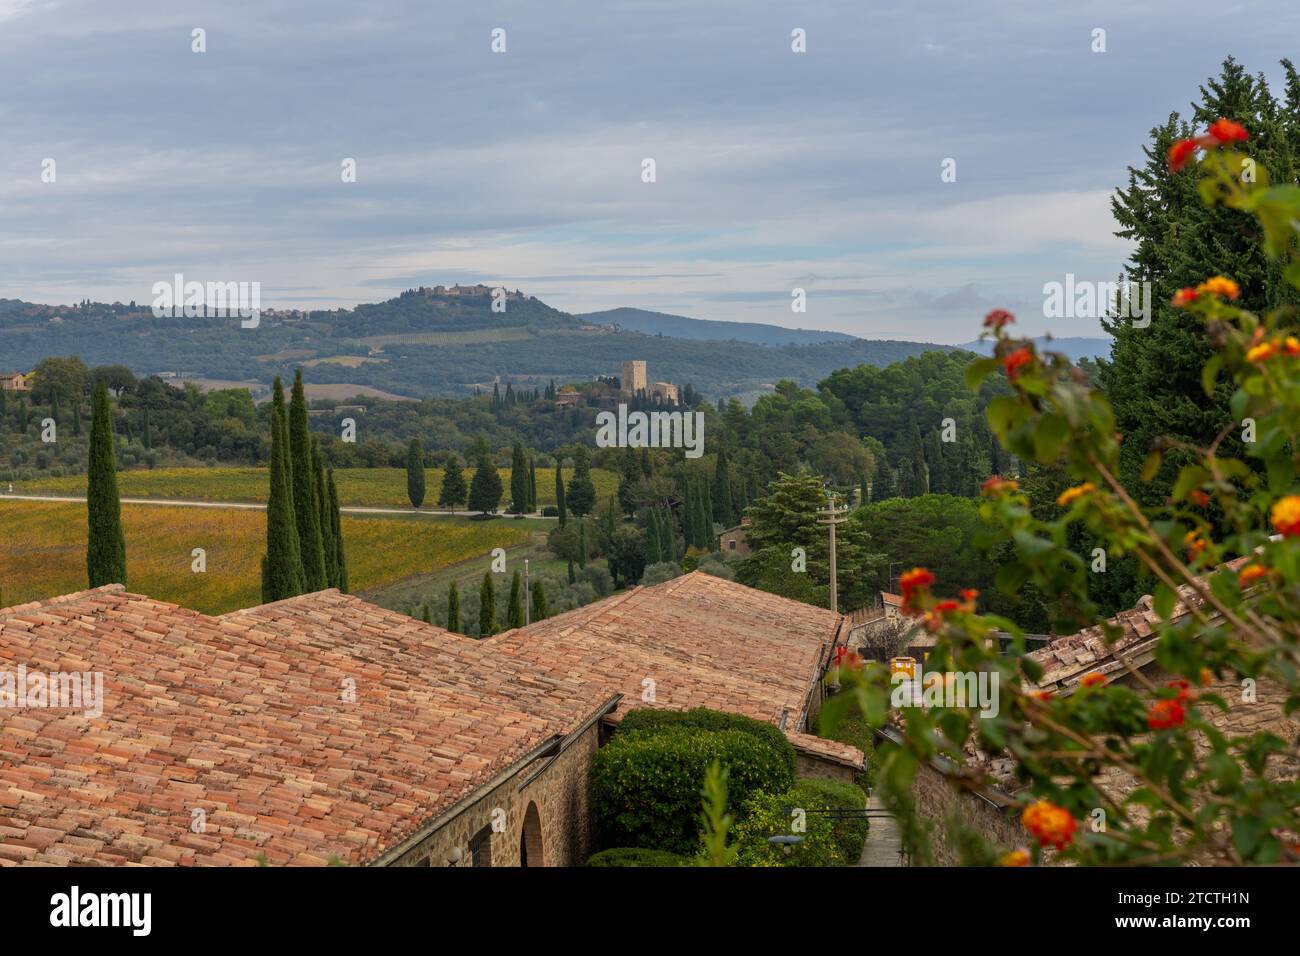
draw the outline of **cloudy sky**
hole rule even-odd
[[[1042,318],[1042,284],[1065,276],[1105,281],[1117,276],[1127,248],[1114,237],[1108,199],[1156,123],[1187,104],[1227,54],[1275,81],[1280,57],[1300,57],[1300,7],[1291,0],[1066,3],[947,0],[863,4],[862,0],[547,0],[365,0],[114,0],[0,0],[0,296],[60,304],[85,298],[149,301],[151,284],[181,271],[187,279],[261,281],[265,306],[330,308],[385,298],[413,285],[481,281],[521,288],[569,312],[633,306],[701,317],[841,330],[866,337],[958,342],[974,338],[981,314],[995,304],[1018,309],[1028,331],[1091,336],[1094,320]],[[807,314],[791,314],[791,289],[807,289]],[[806,31],[807,53],[791,52],[793,29]],[[956,182],[941,182],[943,159],[956,159]],[[1106,30],[1106,53],[1091,52],[1095,28]],[[356,160],[357,182],[342,182],[342,162]],[[493,29],[505,30],[506,53],[491,51]],[[657,181],[642,182],[643,159],[654,158]],[[206,53],[192,52],[194,29],[206,31]],[[56,182],[41,182],[44,160],[54,159]]]

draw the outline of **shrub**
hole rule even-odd
[[[813,807],[860,810],[866,806],[866,795],[860,787],[851,783],[826,779],[808,778],[799,780],[789,792],[793,806],[809,809]],[[867,837],[869,825],[866,817],[856,816],[832,821],[832,833],[836,839],[844,865],[854,865],[859,860]]]
[[[681,567],[674,562],[659,562],[648,565],[645,569],[640,582],[641,586],[649,586],[659,584],[675,578],[682,574]]]
[[[635,847],[633,848],[614,848],[601,851],[589,858],[586,865],[592,867],[650,867],[661,868],[690,866],[692,862],[683,856],[665,851]]]
[[[624,717],[620,725],[621,732],[654,732],[666,727],[686,727],[710,731],[735,730],[751,734],[765,741],[780,753],[792,777],[795,771],[796,755],[793,747],[780,729],[773,725],[747,716],[719,711],[707,708],[696,708],[684,711],[653,709],[635,709]]]
[[[547,505],[542,510],[542,515],[545,517],[558,517],[558,507],[553,505]]]
[[[710,731],[681,725],[645,731],[621,732],[595,755],[591,775],[592,808],[598,844],[605,847],[639,847],[665,850],[690,855],[699,848],[701,792],[708,766],[716,760],[729,769],[729,807],[737,816],[750,798],[761,790],[784,792],[794,781],[782,753],[756,734],[739,730]]]
[[[834,830],[834,822],[825,815],[811,813],[806,815],[804,832],[797,834],[803,838],[798,844],[776,845],[768,842],[769,837],[780,834],[790,834],[793,823],[792,808],[799,807],[810,809],[809,804],[817,805],[815,800],[802,800],[789,791],[757,793],[747,805],[743,817],[735,824],[734,832],[737,842],[737,865],[753,867],[824,867],[846,865],[841,843]]]

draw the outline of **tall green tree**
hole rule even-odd
[[[406,471],[408,498],[413,508],[419,509],[422,505],[426,494],[426,477],[422,450],[418,438],[412,438],[409,444],[406,465]]]
[[[126,553],[116,472],[111,410],[106,388],[101,382],[94,391],[92,424],[88,456],[88,490],[87,494],[88,522],[87,566],[89,586],[94,588],[113,583],[125,585],[127,581]]]
[[[281,600],[303,593],[304,583],[299,540],[294,510],[292,468],[282,382],[277,375],[272,390],[270,488],[266,512],[267,548],[263,561],[262,599],[264,603]]]
[[[332,530],[332,538],[335,550],[335,558],[333,564],[335,573],[334,586],[344,593],[348,592],[348,581],[345,550],[341,526],[341,519],[338,495],[334,479],[333,468],[327,471],[328,494],[331,514]]]
[[[586,531],[586,522],[579,522],[579,539],[578,566],[585,569],[588,559],[588,551]]]
[[[567,520],[567,504],[565,496],[565,487],[562,470],[562,459],[557,456],[555,471],[555,488],[557,503],[558,522],[560,527],[565,527]]]
[[[513,573],[507,616],[507,627],[511,629],[524,627],[524,620],[522,574],[517,570]]]
[[[542,580],[538,579],[531,584],[531,621],[536,622],[546,619],[549,615],[548,605]]]
[[[568,483],[566,502],[568,509],[576,516],[581,518],[593,512],[596,501],[596,491],[590,475],[590,452],[585,446],[579,445],[574,449],[574,474]]]
[[[535,459],[530,456],[529,463],[529,512],[534,513],[538,511],[537,487]]]
[[[468,498],[468,509],[486,514],[497,510],[503,491],[503,486],[498,471],[488,456],[484,455],[479,460],[471,481]]]
[[[725,528],[730,527],[735,523],[737,517],[734,507],[731,484],[730,464],[725,451],[721,450],[716,458],[713,491],[713,518]]]
[[[320,510],[320,521],[322,532],[322,542],[325,564],[327,587],[338,587],[338,548],[334,538],[333,506],[330,499],[328,482],[319,440],[313,435],[311,441],[312,462],[316,480],[316,486],[320,491],[317,497]]]
[[[461,633],[460,595],[457,583],[453,580],[449,586],[447,618],[447,630],[456,633]]]
[[[517,442],[513,445],[510,482],[511,490],[511,514],[522,514],[528,512],[528,482],[527,459],[522,445]]]
[[[448,456],[443,476],[438,502],[439,506],[454,511],[465,504],[468,491],[460,459],[453,454]]]
[[[497,622],[495,588],[491,571],[487,571],[484,576],[480,589],[479,632],[479,637],[486,637],[495,634],[497,629]]]
[[[289,429],[292,469],[294,512],[302,558],[304,588],[308,591],[322,590],[327,586],[323,546],[315,471],[311,464],[310,441],[307,406],[301,368],[296,370],[290,405]]]

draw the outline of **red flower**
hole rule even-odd
[[[1176,292],[1170,301],[1173,307],[1181,308],[1187,306],[1197,298],[1199,294],[1194,287],[1184,287]]]
[[[855,670],[860,668],[862,662],[860,657],[855,651],[843,646],[836,648],[833,660],[833,666],[836,668],[844,667]]]
[[[1194,489],[1188,492],[1188,497],[1191,502],[1197,506],[1203,508],[1207,508],[1211,500],[1209,495],[1201,489]]]
[[[994,309],[985,316],[983,324],[987,328],[991,328],[996,331],[1015,321],[1013,314],[1006,310],[1002,309]]]
[[[1167,163],[1170,170],[1175,172],[1181,169],[1199,146],[1197,139],[1184,139],[1173,144],[1167,152]]]
[[[1165,730],[1181,726],[1185,718],[1185,709],[1178,699],[1163,699],[1155,702],[1149,710],[1147,719],[1148,725],[1152,730]]]
[[[900,576],[899,585],[902,592],[903,610],[909,613],[915,613],[914,600],[918,591],[924,590],[934,583],[935,575],[925,568],[914,568]]]
[[[1007,479],[998,475],[994,475],[984,481],[981,486],[981,494],[986,495],[991,495],[1003,491],[1014,491],[1019,489],[1019,483],[1012,479]]]
[[[1107,683],[1107,678],[1102,674],[1098,672],[1090,672],[1081,679],[1080,683],[1082,687],[1087,688],[1105,686]]]
[[[1221,118],[1212,123],[1208,134],[1222,145],[1236,141],[1246,141],[1249,135],[1244,126],[1226,118]]]
[[[1031,835],[1039,842],[1040,846],[1052,846],[1059,850],[1071,843],[1077,826],[1076,822],[1066,809],[1041,799],[1027,807],[1022,814],[1022,823]]]
[[[1026,346],[1022,346],[1004,357],[1001,361],[1009,380],[1015,381],[1019,375],[1022,367],[1033,361],[1034,355],[1030,348]]]
[[[1165,683],[1167,688],[1178,690],[1176,701],[1181,704],[1188,701],[1191,697],[1191,685],[1186,679],[1176,679]]]

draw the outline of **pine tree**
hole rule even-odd
[[[270,488],[266,512],[267,548],[264,558],[262,603],[277,601],[303,593],[303,574],[296,521],[294,516],[292,492],[292,475],[282,383],[277,376],[272,389]]]
[[[507,627],[511,629],[519,628],[524,626],[524,615],[522,589],[522,575],[517,569],[513,575],[512,579],[507,618]]]
[[[413,508],[418,509],[422,506],[426,492],[426,480],[423,453],[418,438],[412,438],[409,444],[406,466],[406,471],[408,498]]]
[[[335,549],[334,567],[336,576],[334,586],[344,593],[348,592],[348,583],[344,542],[341,529],[341,519],[338,496],[332,468],[327,473],[328,494],[331,514],[332,530],[332,537]]]
[[[88,524],[87,566],[89,586],[94,588],[113,583],[125,585],[127,581],[125,542],[121,521],[121,509],[117,483],[110,403],[104,383],[100,382],[94,391],[92,424],[88,455],[88,489],[87,494]]]
[[[454,581],[449,585],[447,619],[447,630],[456,633],[461,633],[460,608],[460,598],[458,584]]]
[[[454,512],[457,508],[465,504],[468,492],[460,459],[452,453],[448,458],[444,472],[438,503],[440,507],[449,508]]]
[[[539,579],[531,584],[531,621],[536,622],[546,619],[549,615],[548,607],[542,580]]]
[[[511,490],[511,514],[524,514],[528,509],[528,484],[527,461],[522,445],[517,442],[513,445],[510,482]]]
[[[479,460],[469,488],[468,501],[469,510],[487,513],[496,511],[503,493],[503,487],[498,471],[488,456],[484,455]]]
[[[487,571],[484,575],[480,590],[479,631],[479,637],[486,637],[496,633],[497,625],[495,590],[491,571]]]
[[[328,483],[319,440],[313,434],[311,442],[312,461],[316,479],[316,487],[321,490],[317,497],[320,509],[320,521],[322,532],[322,543],[326,574],[326,587],[338,587],[338,551],[334,536],[333,508],[330,500]]]
[[[326,588],[325,566],[314,470],[311,465],[307,404],[300,368],[295,375],[290,405],[289,422],[294,514],[297,527],[303,567],[303,586],[308,593]]]
[[[565,495],[565,486],[562,475],[562,459],[557,456],[556,460],[555,475],[558,522],[560,527],[565,527],[567,520],[567,505]]]

